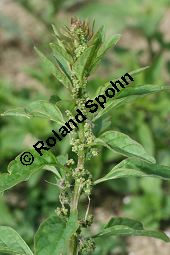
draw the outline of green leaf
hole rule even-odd
[[[28,114],[27,115],[25,111],[22,106],[22,108],[20,107],[16,107],[18,108],[15,108],[8,110],[3,113],[0,114],[0,116],[4,117],[7,116],[18,117],[22,117],[30,119],[31,116]]]
[[[67,222],[60,218],[56,215],[49,218],[44,222],[41,224],[35,236],[35,254],[37,255],[58,254],[58,255],[65,252],[67,248],[68,243],[72,235],[75,234],[79,226],[77,213],[72,213],[69,218]]]
[[[54,64],[40,51],[36,48],[35,49],[39,56],[42,62],[42,63],[49,73],[52,73],[64,86],[68,88],[70,84],[70,81],[66,75]]]
[[[108,101],[105,105],[105,107],[104,109],[99,111],[95,117],[94,116],[93,121],[97,120],[99,118],[114,108],[116,108],[128,102],[137,99],[139,95],[140,96],[148,95],[154,93],[166,90],[169,90],[170,88],[169,86],[159,85],[140,85],[142,86],[137,86],[127,87],[116,94],[114,99],[108,99]]]
[[[128,177],[134,176],[137,177],[155,177],[169,180],[170,178],[170,167],[157,164],[148,163],[148,162],[137,159],[130,158],[122,161],[111,170],[107,175],[102,178],[95,181],[95,185],[96,184],[113,179]]]
[[[121,36],[120,34],[115,34],[115,36],[114,34],[110,40],[106,40],[103,44],[101,48],[100,48],[98,52],[97,57],[99,59],[105,54],[107,50],[116,45],[119,40]]]
[[[87,75],[89,75],[92,70],[96,65],[99,59],[97,56],[98,53],[102,44],[103,40],[103,27],[101,27],[92,38],[90,44],[94,46],[92,49],[91,53],[87,62],[86,69]]]
[[[36,101],[31,103],[26,107],[18,108],[9,110],[0,115],[3,116],[15,116],[29,118],[34,117],[38,117],[47,119],[58,123],[59,124],[64,124],[64,120],[61,112],[57,106],[53,104],[46,101],[40,100],[41,101]]]
[[[48,119],[56,122],[62,124],[64,124],[64,120],[61,112],[57,106],[46,101],[45,101],[42,100],[33,102],[27,107],[25,109],[26,112],[34,117],[40,117]]]
[[[117,131],[108,131],[104,133],[98,138],[96,138],[95,142],[96,146],[97,144],[102,145],[113,151],[117,152],[129,157],[129,156],[133,156],[146,160],[150,162],[155,163],[155,159],[146,152],[142,145],[137,142],[131,138],[129,136]]]
[[[0,252],[5,253],[19,255],[33,255],[32,251],[30,249],[25,242],[16,231],[9,227],[4,226],[0,226]]]
[[[59,55],[63,57],[68,63],[71,63],[73,61],[71,55],[70,56],[61,44],[60,46],[58,42],[58,44],[50,43],[50,47],[52,48],[53,52],[57,58],[58,54]]]
[[[57,38],[59,37],[59,34],[55,25],[53,23],[52,26],[53,31]]]
[[[104,93],[106,89],[110,86],[110,82],[105,83],[104,85],[100,86],[96,92],[96,93],[95,97],[99,95]],[[149,68],[149,66],[145,66],[147,67],[143,67],[136,70],[134,70],[130,72],[127,72],[133,77],[134,77],[139,74],[145,70]],[[117,77],[119,78],[113,78],[112,81],[114,82],[118,80],[121,80],[121,77]]]
[[[82,79],[84,74],[87,76],[88,76],[93,67],[94,64],[97,59],[97,53],[102,43],[102,32],[103,28],[100,28],[93,37],[90,42],[90,44],[87,49],[83,52],[74,64],[73,66],[73,70],[74,70],[77,76],[80,80]]]
[[[54,58],[57,63],[58,64],[56,64],[58,68],[61,72],[62,73],[64,73],[66,77],[67,77],[70,82],[71,83],[72,83],[71,76],[71,74],[70,69],[68,65],[62,57],[58,56],[56,57],[55,55]]]
[[[39,56],[41,60],[43,65],[45,66],[47,70],[53,74],[55,74],[56,70],[56,68],[54,64],[40,51],[35,47],[35,50]]]
[[[80,56],[74,64],[73,66],[73,70],[76,74],[77,77],[81,80],[83,77],[84,73],[85,73],[88,60],[91,54],[94,49],[95,46],[93,45],[89,47],[88,47]]]
[[[105,105],[105,108],[99,111],[96,116],[94,116],[92,120],[95,121],[105,114],[112,110],[113,108],[115,109],[127,102],[133,100],[131,99],[135,99],[138,97],[132,97],[132,96],[129,98],[124,98],[112,100],[111,98]]]
[[[14,186],[23,181],[25,181],[29,179],[34,173],[43,169],[46,169],[53,172],[54,174],[54,169],[50,170],[50,166],[53,166],[58,167],[59,170],[61,166],[60,164],[56,159],[54,155],[49,151],[43,151],[43,155],[41,156],[34,150],[30,150],[29,152],[33,155],[34,159],[34,162],[30,165],[23,165],[20,160],[20,158],[22,154],[18,155],[15,160],[11,161],[9,165],[8,166],[8,173],[1,173],[0,176],[0,192],[3,192],[8,189]]]
[[[49,100],[50,103],[55,105],[57,102],[61,101],[61,98],[57,95],[52,95]]]
[[[145,236],[152,237],[163,240],[163,241],[168,242],[170,241],[169,237],[164,233],[156,231],[148,230],[144,230],[142,223],[138,221],[126,218],[112,218],[109,222],[100,233],[94,236],[94,238],[106,236],[128,235],[137,236]]]
[[[143,224],[140,222],[136,220],[123,217],[112,217],[109,221],[104,227],[104,229],[112,227],[116,225],[124,225],[132,228],[138,230],[142,230],[143,228]]]
[[[121,90],[116,96],[115,98],[118,99],[125,97],[132,96],[139,96],[146,95],[162,91],[167,90],[169,90],[170,88],[169,86],[159,85],[161,86],[157,85],[142,85],[140,86],[126,87],[126,88]]]
[[[146,124],[144,120],[142,121],[140,121],[137,126],[138,126],[137,128],[138,136],[142,145],[143,145],[146,150],[147,151],[152,155],[154,155],[154,147],[155,149],[154,143],[154,139],[151,128],[150,127],[147,123]]]

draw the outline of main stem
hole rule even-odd
[[[71,206],[71,212],[78,212],[78,205],[80,194],[82,189],[82,185],[80,181],[79,180],[75,180],[75,183],[73,195]],[[70,243],[69,241],[68,255],[78,255],[78,240],[76,236],[74,234],[71,238]],[[84,168],[84,150],[79,150],[78,153],[78,159],[77,168],[81,170],[82,169]],[[82,123],[80,126],[79,132],[78,133],[81,144],[84,144],[84,128]]]

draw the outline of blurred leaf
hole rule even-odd
[[[15,220],[13,216],[10,212],[8,208],[8,206],[5,202],[1,196],[0,197],[0,223],[1,227],[3,225],[13,226],[17,224],[16,223]]]
[[[18,37],[22,38],[23,34],[20,26],[17,22],[14,22],[16,21],[9,16],[11,15],[5,16],[7,15],[3,15],[3,12],[1,12],[0,19],[0,25],[1,29],[2,29],[6,30],[9,34],[9,35],[17,38]]]
[[[154,155],[154,141],[151,129],[150,129],[149,125],[145,124],[147,123],[141,122],[140,122],[138,126],[138,132],[139,138],[142,144],[146,150],[149,154]]]
[[[52,95],[50,98],[49,102],[53,104],[55,104],[59,101],[61,101],[61,98],[56,95]]]
[[[160,53],[154,58],[156,59],[153,59],[151,67],[146,71],[145,75],[146,83],[152,83],[156,81],[157,83],[162,82],[161,79],[161,71],[163,67],[164,61],[164,59],[162,53]]]
[[[30,249],[25,242],[19,235],[16,231],[9,227],[1,226],[0,227],[0,251],[4,253],[22,255],[33,255],[32,251]]]
[[[118,30],[119,32],[125,27],[126,21],[125,23],[126,17],[126,12],[127,12],[125,8],[120,8],[122,7],[118,5],[117,2],[111,2],[107,3],[107,5],[103,2],[95,1],[91,1],[78,11],[78,16],[81,17],[85,18],[89,17],[93,17],[94,18],[98,27],[103,26],[104,23],[106,28],[111,28],[109,32],[111,33],[112,31],[112,27],[114,27],[114,29],[117,33]],[[125,7],[124,3],[123,6],[124,7]]]

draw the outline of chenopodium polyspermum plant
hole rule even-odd
[[[34,243],[34,254],[39,255],[49,255],[53,254],[60,255],[93,254],[95,247],[95,241],[97,238],[102,240],[105,236],[117,236],[124,235],[145,236],[159,238],[168,243],[169,239],[167,235],[159,231],[145,230],[141,222],[133,219],[118,217],[113,217],[102,228],[99,232],[91,234],[90,228],[93,223],[93,216],[89,212],[91,194],[96,185],[106,181],[131,176],[141,177],[145,176],[166,179],[170,179],[170,168],[156,163],[155,159],[146,152],[142,145],[135,141],[127,135],[120,132],[111,130],[101,133],[98,138],[95,135],[95,126],[96,121],[100,122],[105,114],[111,110],[115,110],[118,106],[142,96],[167,89],[167,86],[149,85],[143,85],[137,86],[132,84],[121,90],[111,99],[106,102],[104,109],[102,107],[92,114],[84,105],[90,98],[87,86],[89,76],[94,70],[106,51],[117,43],[120,37],[119,35],[114,35],[110,40],[106,40],[104,36],[103,27],[94,33],[94,25],[90,26],[88,22],[83,22],[76,18],[72,18],[70,27],[65,27],[62,32],[58,31],[53,25],[55,36],[55,42],[49,44],[52,50],[53,60],[49,59],[41,52],[37,48],[36,50],[45,66],[65,87],[69,91],[70,107],[63,113],[56,102],[41,101],[33,102],[28,106],[8,111],[1,115],[6,116],[19,116],[28,118],[37,117],[45,118],[54,122],[56,126],[61,125],[69,118],[73,119],[78,108],[87,118],[82,122],[69,133],[70,147],[72,158],[64,155],[55,156],[49,149],[42,149],[42,156],[33,149],[30,150],[34,157],[34,161],[32,165],[22,165],[20,161],[20,155],[8,165],[8,173],[2,173],[0,176],[0,191],[1,193],[21,182],[27,180],[36,172],[44,169],[52,172],[57,185],[60,189],[59,199],[61,206],[56,209],[40,226],[35,236]],[[96,180],[93,177],[93,169],[88,169],[87,160],[91,160],[99,154],[102,147],[122,155],[126,158],[118,164],[114,166],[104,177]],[[0,226],[0,251],[6,253],[24,255],[33,255],[32,251],[14,229],[4,226]],[[81,198],[87,198],[87,208],[80,214]],[[96,96],[104,92],[109,86],[108,82],[96,90]],[[146,69],[141,67],[140,69],[130,72],[130,74],[134,76]]]

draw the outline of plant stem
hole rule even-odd
[[[72,202],[71,207],[71,211],[73,212],[78,211],[78,205],[80,194],[81,194],[82,186],[81,182],[79,180],[75,180],[75,184],[74,189]],[[78,241],[76,236],[74,234],[71,239],[69,243],[68,251],[68,255],[78,255]],[[84,154],[85,156],[84,150],[79,150],[78,153],[78,158],[77,169],[81,169],[80,170],[84,168]],[[78,133],[81,144],[84,144],[84,129],[82,124]]]

